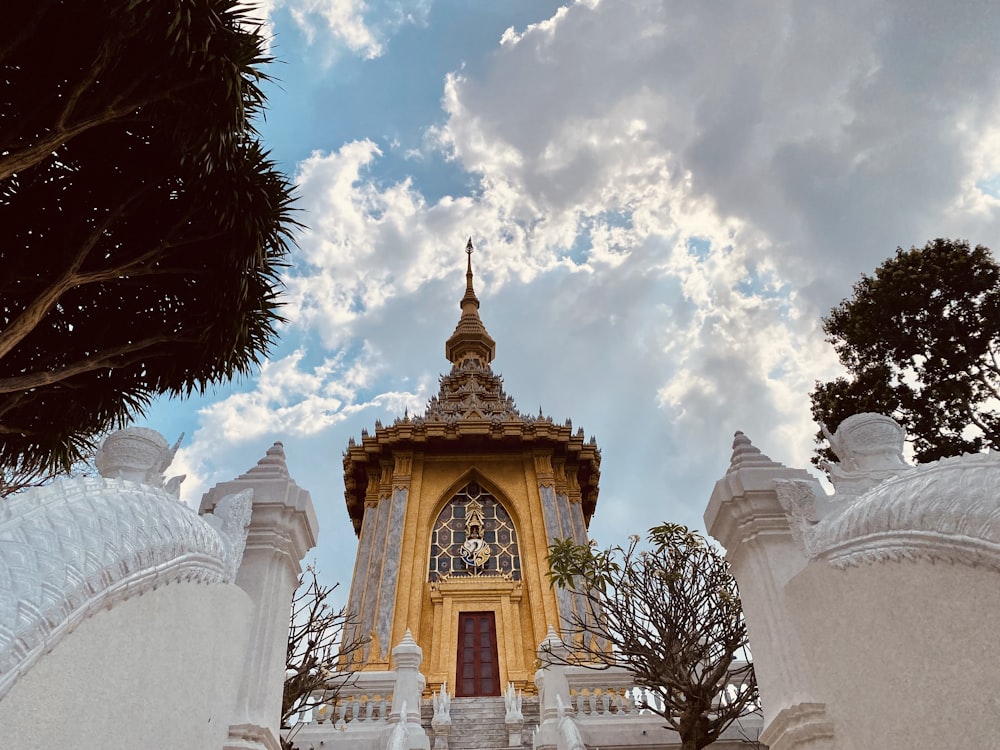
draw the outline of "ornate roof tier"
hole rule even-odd
[[[356,533],[360,533],[369,481],[379,482],[380,466],[394,466],[394,454],[445,450],[453,454],[489,452],[520,453],[549,448],[556,459],[564,461],[567,485],[573,495],[577,492],[588,525],[597,503],[601,455],[594,438],[586,439],[581,427],[575,434],[569,420],[563,425],[556,425],[551,418],[522,415],[518,417],[503,420],[482,418],[442,420],[419,417],[398,419],[391,427],[377,424],[374,436],[363,431],[360,443],[350,440],[344,459],[345,499]]]
[[[471,258],[473,248],[471,238],[465,250],[469,254],[466,290],[461,302],[462,315],[455,331],[446,343],[446,354],[452,365],[450,373],[441,377],[438,395],[430,398],[424,416],[398,418],[389,427],[377,422],[374,436],[363,430],[360,444],[351,439],[344,455],[344,470],[346,502],[356,533],[360,531],[369,484],[379,482],[385,468],[395,466],[394,455],[446,451],[451,454],[549,452],[561,468],[563,484],[567,493],[582,503],[583,513],[588,524],[596,506],[600,471],[600,452],[593,437],[587,440],[582,429],[574,433],[570,419],[558,426],[550,417],[522,414],[503,389],[503,378],[492,371],[490,364],[495,355],[495,342],[488,334],[479,316],[479,301],[474,291]]]

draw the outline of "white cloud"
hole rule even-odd
[[[337,42],[341,43],[349,50],[369,59],[377,57],[382,53],[382,46],[372,29],[367,25],[364,18],[367,7],[364,0],[289,0],[288,7],[293,19],[306,36],[308,43],[313,44],[319,34],[325,34]]]
[[[999,172],[996,133],[1000,131],[1000,9],[979,3],[857,3],[823,7],[754,3],[733,7],[634,0],[612,3],[576,3],[521,31],[508,29],[487,73],[449,76],[442,103],[449,119],[432,133],[442,150],[489,185],[502,184],[544,222],[572,215],[587,259],[607,257],[601,232],[580,238],[587,221],[609,210],[628,217],[627,226],[615,229],[623,252],[642,254],[648,271],[678,279],[682,296],[660,330],[670,341],[660,402],[702,422],[731,413],[758,424],[765,415],[785,440],[791,424],[805,454],[812,429],[804,399],[816,378],[830,377],[836,363],[818,328],[818,317],[850,289],[851,281],[892,253],[896,245],[920,244],[934,236],[967,236],[987,242],[1000,230],[1000,203],[980,186]],[[702,259],[682,250],[696,237],[709,240]],[[768,286],[763,298],[743,287]]]
[[[228,479],[226,475],[219,476],[218,464],[222,453],[238,452],[240,446],[249,445],[259,449],[270,435],[295,438],[318,436],[359,413],[377,407],[393,413],[421,408],[427,399],[427,383],[420,383],[413,392],[389,391],[371,394],[378,372],[386,367],[379,353],[366,341],[358,354],[342,350],[314,365],[306,364],[307,351],[299,349],[284,357],[264,363],[251,390],[236,393],[199,409],[199,427],[189,442],[179,450],[170,472],[188,474],[183,487],[184,497],[190,500],[199,497],[211,480]],[[242,472],[246,467],[241,466],[230,471]]]
[[[947,235],[990,244],[1000,231],[1000,202],[981,188],[1000,172],[1000,5],[962,2],[748,3],[727,5],[622,0],[572,3],[546,20],[504,33],[484,64],[460,67],[443,82],[443,121],[427,135],[438,153],[425,154],[421,167],[443,156],[469,174],[470,190],[431,201],[415,179],[382,178],[385,155],[366,138],[312,154],[297,173],[306,225],[288,282],[289,336],[318,334],[331,353],[367,339],[379,348],[352,372],[350,355],[309,365],[301,352],[269,365],[254,388],[206,409],[189,458],[229,441],[272,433],[333,435],[338,424],[380,398],[384,408],[420,410],[457,311],[465,239],[472,234],[483,319],[498,343],[498,366],[522,409],[572,418],[599,436],[604,452],[599,533],[633,532],[668,517],[697,526],[712,481],[724,471],[730,434],[740,428],[775,459],[803,467],[811,449],[808,391],[836,372],[835,357],[819,330],[819,316],[896,248]],[[310,16],[324,34],[321,11]]]
[[[334,153],[315,153],[300,165],[296,180],[301,196],[302,220],[311,228],[300,237],[300,249],[293,271],[287,276],[288,304],[285,313],[297,326],[318,328],[328,346],[338,346],[351,332],[353,324],[363,316],[381,309],[391,297],[413,293],[430,280],[439,279],[454,270],[467,236],[472,236],[482,252],[476,257],[477,269],[496,288],[513,278],[525,283],[562,265],[615,266],[634,240],[629,234],[609,224],[603,207],[593,213],[577,209],[552,213],[509,182],[483,177],[479,195],[444,198],[430,205],[409,179],[383,186],[369,172],[382,153],[371,140],[347,143]],[[569,260],[569,251],[581,233],[594,236],[598,250],[581,265]]]
[[[386,41],[405,24],[425,24],[431,0],[410,0],[368,3],[363,0],[245,0],[243,4],[251,8],[251,16],[264,24],[268,37],[273,39],[275,16],[278,11],[286,11],[304,36],[308,45],[321,45],[325,51],[325,64],[330,65],[343,50],[367,59],[378,58],[383,52]]]
[[[767,241],[762,249],[805,283],[821,283],[827,296],[818,309],[831,303],[830,294],[897,246],[943,234],[997,230],[999,213],[991,200],[955,201],[984,176],[983,139],[1000,124],[997,101],[1000,61],[1000,10],[980,3],[855,3],[819,7],[755,2],[732,7],[637,1],[570,5],[547,21],[505,34],[487,75],[450,77],[445,90],[446,124],[436,131],[439,142],[469,170],[503,180],[532,197],[542,211],[642,205],[669,226],[670,190],[648,188],[690,181],[689,199],[709,198],[720,218],[737,218],[745,230],[736,243]]]

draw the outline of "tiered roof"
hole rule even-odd
[[[465,293],[460,303],[462,314],[454,332],[446,343],[446,355],[453,365],[449,374],[441,376],[438,394],[430,399],[423,416],[397,418],[392,425],[384,426],[377,421],[374,436],[363,430],[360,445],[351,438],[344,456],[345,493],[347,505],[356,533],[360,533],[368,482],[378,476],[380,463],[391,459],[393,451],[444,450],[454,453],[521,450],[533,446],[551,446],[555,455],[566,457],[576,469],[584,515],[588,522],[597,504],[600,452],[593,437],[587,440],[581,427],[575,434],[570,420],[559,426],[548,416],[519,413],[513,399],[504,392],[502,377],[493,373],[490,364],[494,358],[496,345],[479,316],[479,301],[474,290],[471,257],[474,248],[470,239],[466,249],[468,255]]]

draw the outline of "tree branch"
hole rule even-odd
[[[367,637],[346,637],[346,632],[357,622],[346,609],[332,610],[327,602],[336,585],[329,587],[320,585],[314,568],[309,565],[299,580],[299,586],[292,600],[290,627],[286,656],[286,678],[283,692],[281,725],[286,728],[292,716],[328,702],[349,682],[353,673],[349,670],[337,670],[341,661],[369,641]]]
[[[90,233],[88,237],[79,248],[66,269],[28,305],[19,314],[0,334],[0,360],[7,355],[33,330],[64,294],[78,284],[78,272],[101,236],[115,221],[121,217],[138,198],[150,188],[149,183],[141,189],[133,192],[131,196],[117,205]]]
[[[79,286],[110,280],[129,275],[142,275],[143,266],[158,258],[165,251],[208,240],[223,234],[221,230],[175,243],[164,241],[122,264],[98,271],[82,274],[78,272],[95,246],[110,226],[125,214],[135,202],[154,188],[154,183],[147,182],[140,188],[132,191],[129,198],[119,203],[89,234],[64,272],[32,301],[0,334],[0,359],[7,355],[29,334],[68,291]],[[194,208],[190,207],[173,225],[174,231],[188,222],[193,214]]]
[[[100,355],[77,362],[51,371],[28,374],[10,378],[0,379],[0,394],[13,393],[18,391],[47,386],[78,375],[101,369],[113,369],[130,365],[148,356],[143,350],[165,343],[197,343],[200,339],[193,337],[182,337],[175,334],[168,334],[140,340],[102,351]],[[135,356],[121,360],[122,356],[133,352]]]
[[[160,101],[168,100],[177,93],[202,84],[210,80],[206,75],[171,86],[155,90],[157,94],[110,106],[101,112],[82,119],[72,124],[59,124],[46,136],[29,145],[19,147],[17,143],[11,144],[8,155],[0,159],[0,182],[43,161],[74,138],[97,126],[127,119],[144,107]]]
[[[733,666],[737,655],[747,656],[747,632],[739,605],[738,590],[725,561],[700,536],[680,526],[666,524],[650,531],[653,551],[637,551],[638,536],[626,549],[615,547],[599,552],[565,539],[550,546],[550,580],[587,604],[568,613],[564,620],[571,649],[566,655],[551,654],[550,663],[572,664],[591,668],[626,667],[633,675],[635,684],[660,696],[662,708],[645,701],[645,706],[680,734],[684,748],[702,748],[712,743],[733,720],[757,708],[757,689],[751,666]],[[737,681],[741,686],[722,696],[728,685]],[[595,636],[608,646],[598,646]]]

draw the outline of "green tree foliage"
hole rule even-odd
[[[683,750],[697,750],[713,743],[730,724],[758,709],[758,693],[753,665],[748,660],[748,638],[737,585],[724,558],[703,537],[681,525],[665,524],[652,528],[648,535],[649,549],[639,549],[639,536],[632,536],[627,547],[616,546],[602,550],[567,539],[558,540],[549,548],[550,580],[553,585],[573,591],[579,606],[563,625],[574,648],[572,663],[597,668],[624,666],[633,673],[637,684],[660,696],[662,709],[648,701],[645,707],[659,714],[680,736]],[[727,685],[740,685],[739,689],[722,690]]]
[[[817,385],[811,396],[813,417],[832,431],[849,415],[869,411],[891,415],[905,428],[920,462],[1000,446],[1000,362],[1000,269],[986,246],[970,249],[968,242],[937,239],[920,248],[901,250],[855,284],[853,296],[841,302],[823,321],[824,330],[850,376]],[[830,454],[820,449],[816,464]]]
[[[276,336],[278,273],[287,253],[292,229],[290,185],[262,148],[252,121],[264,108],[265,42],[235,0],[35,0],[6,6],[0,49],[0,228],[0,471],[19,480],[66,467],[87,450],[94,434],[119,426],[160,394],[186,395],[248,371],[261,360]]]

